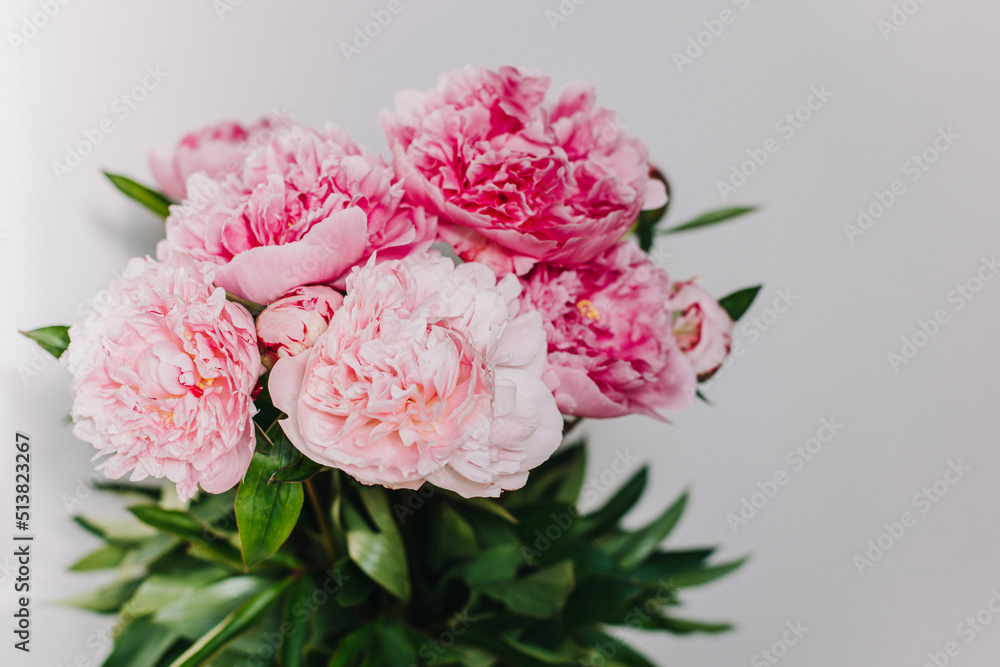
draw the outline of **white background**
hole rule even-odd
[[[73,438],[63,419],[69,408],[68,375],[13,330],[78,320],[85,301],[133,256],[152,251],[160,223],[114,192],[99,173],[103,167],[148,181],[147,151],[168,149],[188,130],[226,117],[248,121],[278,108],[311,125],[333,120],[375,149],[385,150],[375,115],[402,88],[431,88],[440,73],[468,63],[541,69],[556,83],[588,79],[670,176],[675,195],[668,223],[726,204],[760,203],[763,211],[731,225],[661,240],[656,257],[678,279],[697,274],[716,295],[762,281],[766,287],[737,335],[745,352],[707,388],[715,407],[697,406],[667,425],[639,418],[589,424],[595,482],[621,451],[653,464],[651,491],[631,519],[648,519],[686,487],[694,493],[687,516],[671,539],[674,546],[721,544],[721,558],[750,554],[751,562],[735,576],[683,593],[689,618],[736,621],[739,630],[716,638],[643,636],[638,642],[660,665],[769,665],[757,653],[782,639],[787,622],[800,622],[808,631],[780,660],[779,665],[920,666],[952,640],[961,651],[948,664],[971,667],[1000,664],[1000,618],[964,636],[958,625],[984,607],[1000,584],[1000,523],[997,519],[1000,279],[985,282],[971,301],[948,297],[1000,249],[997,221],[1000,96],[999,5],[981,2],[906,1],[913,14],[898,30],[884,35],[878,24],[893,13],[893,0],[827,3],[774,0],[687,2],[587,0],[561,22],[550,23],[559,0],[480,2],[403,0],[403,11],[349,62],[340,48],[387,0],[270,2],[247,0],[220,18],[209,0],[140,3],[117,0],[70,1],[16,52],[8,36],[39,8],[35,0],[6,0],[2,20],[2,156],[0,234],[3,371],[1,539],[10,544],[14,431],[33,437],[34,631],[30,658],[11,650],[12,581],[3,577],[0,664],[54,667],[97,665],[109,619],[61,608],[53,601],[104,581],[103,575],[69,575],[64,568],[96,544],[72,523],[62,496],[84,500],[72,511],[101,514],[113,508],[86,494],[92,449]],[[107,116],[116,128],[82,164],[59,182],[51,165]],[[735,535],[727,517],[779,470],[789,481]],[[770,137],[780,148],[724,203],[718,186]],[[917,522],[861,575],[855,559],[908,510]],[[116,99],[140,83],[148,66],[167,72],[166,79],[124,120],[111,110]],[[948,319],[907,364],[893,369],[887,357],[941,309]],[[906,189],[853,243],[844,230],[898,178]],[[816,435],[824,417],[843,426],[800,471],[785,460],[788,452]],[[912,499],[944,474],[951,460],[971,469],[924,514]],[[812,87],[824,87],[833,95],[789,137],[775,123],[807,101]],[[949,128],[958,137],[916,181],[904,166]],[[685,65],[675,60],[724,9],[731,22]],[[770,310],[781,289],[795,298],[784,313]]]

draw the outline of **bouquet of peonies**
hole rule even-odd
[[[668,202],[666,180],[649,164],[645,146],[622,131],[613,112],[597,107],[591,85],[568,85],[554,102],[546,98],[549,78],[507,67],[494,71],[469,67],[448,74],[429,92],[406,91],[379,117],[393,155],[391,164],[331,125],[319,132],[277,116],[249,126],[226,122],[185,136],[171,157],[151,160],[160,192],[110,173],[116,187],[165,219],[165,236],[152,257],[136,258],[94,301],[84,322],[25,332],[64,362],[72,374],[74,434],[95,446],[106,478],[166,478],[172,485],[98,483],[102,489],[139,498],[128,523],[76,518],[105,545],[73,566],[75,570],[117,569],[115,583],[71,602],[119,618],[108,667],[172,666],[652,665],[608,629],[611,625],[679,633],[723,631],[730,626],[676,618],[679,589],[706,583],[734,570],[741,561],[709,565],[712,549],[665,551],[660,546],[683,513],[686,494],[648,525],[629,531],[620,521],[642,494],[648,474],[625,459],[612,470],[620,488],[601,504],[587,486],[584,443],[559,447],[579,419],[683,411],[728,354],[733,323],[749,306],[759,288],[744,289],[717,302],[693,281],[674,281],[647,256]],[[749,211],[737,207],[710,213],[666,232],[702,227]],[[597,508],[581,514],[579,496]]]

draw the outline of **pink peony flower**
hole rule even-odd
[[[731,347],[731,334],[735,324],[728,314],[712,296],[691,280],[674,284],[669,306],[675,313],[673,332],[680,348],[692,364],[700,382],[708,380],[721,366]]]
[[[563,413],[587,417],[614,417],[636,412],[659,418],[658,410],[681,411],[690,405],[695,394],[695,372],[674,339],[672,314],[669,306],[670,282],[665,271],[654,266],[635,242],[630,240],[617,245],[586,266],[568,267],[540,264],[524,280],[523,306],[543,314],[548,342],[548,367],[545,377]]]
[[[256,319],[257,338],[263,365],[270,370],[278,359],[297,355],[312,347],[321,334],[326,330],[335,310],[343,304],[343,295],[327,286],[306,286],[294,289],[269,305]]]
[[[217,264],[215,283],[242,297],[265,305],[295,287],[312,284],[339,284],[350,269],[378,250],[380,260],[393,258],[429,246],[435,235],[435,219],[403,201],[403,185],[381,158],[358,146],[345,134],[330,125],[323,134],[297,125],[277,130],[271,141],[248,157],[240,173],[216,182],[203,173],[192,174],[188,182],[188,199],[172,209],[166,224],[166,238],[157,248],[161,258],[176,250],[200,261]]]
[[[441,217],[440,236],[453,245],[463,259],[490,263],[497,271],[524,274],[539,260],[566,264],[587,262],[619,241],[643,209],[656,209],[667,203],[663,182],[650,178],[646,146],[623,132],[614,113],[595,106],[594,87],[580,84],[566,86],[555,105],[544,100],[551,80],[541,75],[504,67],[497,71],[467,67],[442,76],[436,89],[429,92],[408,91],[397,95],[395,114],[384,110],[379,117],[395,158],[396,169],[404,176],[411,197]]]
[[[554,399],[542,379],[545,360],[545,338],[539,313],[518,313],[518,280],[511,275],[498,283],[491,269],[478,263],[455,264],[433,251],[356,269],[347,279],[347,296],[316,345],[305,353],[277,361],[268,383],[274,404],[289,416],[281,423],[290,440],[312,460],[344,470],[363,483],[416,490],[425,481],[468,497],[497,496],[503,491],[522,487],[530,470],[548,458],[560,444],[562,421]]]
[[[238,483],[248,468],[256,444],[252,417],[256,411],[251,396],[261,369],[252,316],[241,306],[227,301],[223,290],[211,287],[211,273],[193,264],[164,264],[148,259],[132,259],[121,278],[95,298],[89,318],[70,329],[71,342],[65,357],[72,376],[74,434],[110,456],[99,467],[112,479],[132,471],[131,480],[162,476],[177,484],[178,495],[185,500],[193,497],[198,486],[210,493],[221,493]]]
[[[241,170],[243,162],[256,147],[265,143],[277,127],[289,124],[285,118],[263,119],[248,127],[235,122],[223,122],[189,133],[182,139],[170,158],[154,154],[150,155],[150,168],[162,191],[169,197],[179,200],[186,196],[186,182],[189,176],[197,172],[205,172],[210,178],[219,179],[229,174],[235,174]]]

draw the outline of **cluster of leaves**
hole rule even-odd
[[[665,551],[659,547],[682,516],[686,494],[646,526],[626,531],[620,521],[642,495],[648,472],[643,467],[600,508],[583,515],[575,507],[585,479],[586,451],[582,444],[564,450],[533,473],[527,486],[498,500],[468,499],[426,485],[418,491],[396,491],[360,485],[338,471],[322,468],[299,456],[276,425],[259,434],[258,449],[248,474],[236,492],[204,496],[186,505],[158,490],[128,485],[103,485],[110,491],[141,497],[142,502],[129,507],[133,521],[103,522],[77,517],[78,523],[105,543],[72,567],[78,571],[116,569],[119,577],[110,585],[67,602],[98,612],[119,615],[114,650],[104,667],[280,666],[285,667],[393,667],[447,665],[471,667],[585,665],[649,666],[654,664],[608,632],[611,625],[680,633],[725,631],[729,625],[685,620],[673,615],[679,589],[708,583],[734,570],[742,561],[709,566],[712,549]]]

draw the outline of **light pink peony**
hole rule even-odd
[[[160,258],[175,250],[201,261],[217,264],[216,283],[235,294],[265,305],[295,287],[311,284],[339,284],[350,269],[378,250],[380,261],[428,247],[435,235],[435,219],[403,201],[403,184],[380,157],[357,145],[344,133],[329,125],[323,134],[297,125],[279,129],[270,142],[247,158],[240,173],[216,182],[200,172],[188,179],[188,200],[172,208],[166,223],[166,239],[157,247]]]
[[[523,306],[543,314],[548,341],[548,367],[545,377],[563,413],[587,417],[614,417],[636,412],[659,418],[658,410],[679,411],[689,407],[695,394],[695,372],[674,340],[672,315],[668,302],[671,295],[669,279],[665,271],[654,266],[635,242],[630,240],[613,247],[587,266],[568,267],[540,264],[524,280]]]
[[[693,366],[700,382],[708,380],[721,366],[731,347],[731,335],[734,325],[728,314],[711,295],[692,280],[676,283],[673,287],[669,306],[675,313],[673,332],[681,350],[687,357]]]
[[[186,182],[189,176],[197,172],[205,172],[210,178],[217,179],[240,172],[244,160],[256,147],[266,143],[276,127],[289,124],[286,118],[276,117],[263,119],[248,127],[235,122],[225,121],[187,134],[179,143],[172,156],[168,157],[154,154],[150,155],[150,167],[156,180],[164,194],[176,200],[186,197]]]
[[[455,264],[431,251],[357,269],[347,278],[347,297],[316,344],[309,352],[277,361],[268,383],[275,406],[289,415],[281,423],[290,440],[312,460],[344,470],[363,483],[414,489],[427,482],[469,497],[495,496],[524,485],[529,471],[547,459],[560,444],[562,421],[554,399],[542,379],[545,361],[545,339],[540,316],[536,312],[518,313],[518,280],[511,275],[498,283],[491,269],[479,263]]]
[[[305,286],[294,289],[269,305],[256,319],[257,338],[263,365],[270,370],[278,359],[297,355],[312,347],[321,334],[326,330],[335,310],[343,304],[343,295],[327,286]]]
[[[185,500],[193,497],[198,486],[210,493],[221,493],[237,484],[248,468],[256,444],[252,417],[256,411],[251,396],[261,370],[252,317],[243,307],[227,301],[223,290],[211,287],[211,274],[198,266],[163,264],[147,258],[131,260],[121,278],[95,298],[89,318],[70,329],[71,343],[64,357],[72,374],[74,434],[110,456],[99,467],[112,479],[132,471],[131,480],[162,476],[177,484],[178,495]]]
[[[550,79],[504,66],[497,71],[467,67],[442,76],[436,89],[428,92],[409,91],[397,94],[395,114],[384,110],[379,117],[395,158],[396,170],[405,177],[411,197],[441,217],[440,236],[453,245],[463,259],[489,263],[499,272],[526,273],[539,259],[563,264],[587,262],[617,242],[635,221],[641,209],[656,209],[667,203],[663,182],[650,178],[646,146],[623,132],[614,113],[595,106],[594,87],[577,83],[566,87],[555,104],[545,101]]]

